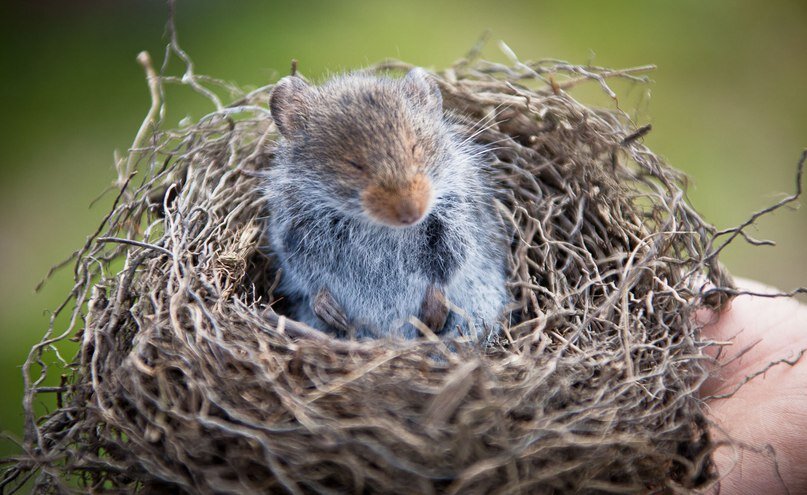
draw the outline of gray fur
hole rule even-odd
[[[496,329],[508,296],[505,287],[506,248],[488,189],[483,185],[481,149],[461,139],[452,120],[443,115],[439,90],[422,69],[415,69],[402,80],[352,74],[338,77],[317,88],[284,77],[272,97],[272,115],[281,125],[281,139],[265,187],[269,213],[269,239],[283,271],[280,289],[293,304],[293,317],[316,328],[331,331],[311,310],[311,298],[322,288],[327,287],[361,337],[397,336],[414,339],[419,333],[407,320],[418,313],[429,283],[438,285],[451,303],[462,310],[450,313],[444,335],[456,335],[457,329],[479,340]],[[395,182],[409,147],[422,150],[422,172],[431,180],[435,197],[429,214],[419,223],[403,229],[375,223],[363,210],[359,194],[367,176],[377,181]],[[358,173],[345,164],[348,156],[362,167]]]

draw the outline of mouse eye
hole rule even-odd
[[[364,170],[364,166],[357,162],[352,160],[346,160],[347,163],[356,169],[361,171]]]

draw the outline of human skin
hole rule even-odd
[[[718,358],[713,375],[701,388],[701,396],[706,400],[706,413],[713,422],[712,435],[716,441],[732,439],[734,446],[722,446],[715,452],[714,459],[720,475],[720,482],[709,492],[724,495],[758,494],[771,495],[782,493],[798,494],[807,493],[807,354],[799,356],[807,347],[807,307],[791,298],[738,295],[716,320],[711,314],[711,321],[703,329],[704,338],[732,343],[718,352],[713,348],[712,355]],[[741,291],[774,294],[776,290],[751,281],[737,280]],[[749,376],[768,367],[767,371],[742,384]],[[727,398],[709,398],[736,390]],[[769,364],[781,360],[788,360],[775,365]],[[700,318],[710,318],[702,313]]]

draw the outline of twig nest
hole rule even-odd
[[[276,132],[266,105],[271,86],[237,96],[235,102],[176,130],[153,123],[153,134],[131,152],[140,176],[122,166],[120,197],[106,222],[78,256],[73,305],[86,322],[79,332],[80,350],[60,408],[35,422],[34,409],[28,409],[27,461],[18,472],[39,468],[38,490],[55,493],[72,478],[94,490],[203,493],[634,493],[676,491],[700,487],[712,479],[710,441],[696,390],[705,378],[702,348],[692,316],[703,284],[728,285],[710,245],[714,232],[684,201],[684,179],[641,143],[641,130],[619,111],[587,108],[564,91],[588,79],[606,86],[606,77],[638,78],[634,72],[577,67],[555,61],[504,65],[466,60],[437,75],[447,110],[461,115],[475,140],[490,145],[490,178],[496,185],[500,213],[512,236],[508,286],[514,302],[511,317],[497,342],[483,349],[425,338],[417,341],[352,341],[335,339],[282,316],[283,301],[273,293],[278,281],[263,231],[267,213],[259,186],[271,161]],[[377,72],[410,68],[396,61],[368,69]],[[183,82],[194,87],[209,81],[190,77]]]

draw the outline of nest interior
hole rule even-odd
[[[644,132],[622,111],[586,107],[566,92],[585,81],[609,90],[609,77],[642,82],[641,69],[616,71],[555,61],[491,63],[472,55],[436,75],[448,110],[461,115],[477,142],[490,144],[490,179],[495,185],[501,217],[512,233],[509,286],[513,299],[513,320],[495,344],[483,349],[460,346],[450,349],[437,338],[403,342],[337,340],[282,316],[282,301],[273,291],[278,282],[264,235],[265,207],[260,188],[277,135],[267,107],[271,85],[247,93],[229,85],[233,103],[223,103],[210,79],[198,76],[177,45],[168,52],[189,63],[183,79],[155,73],[144,57],[154,104],[129,154],[119,161],[119,193],[112,210],[76,257],[76,285],[64,309],[74,316],[64,333],[49,333],[26,364],[26,452],[6,471],[3,484],[10,487],[33,475],[37,492],[59,493],[73,490],[210,493],[412,493],[634,493],[687,490],[704,486],[714,478],[709,456],[714,448],[696,391],[706,376],[701,343],[690,315],[703,301],[702,285],[730,286],[711,245],[716,231],[685,203],[685,179],[640,142]],[[59,393],[59,408],[39,416],[32,405],[38,395],[55,392],[38,386],[48,370],[37,371],[37,358],[48,346],[75,335],[81,346]],[[160,119],[165,84],[182,83],[210,99],[216,109],[197,121],[168,129]],[[411,66],[388,61],[367,70],[380,73],[403,72]]]

